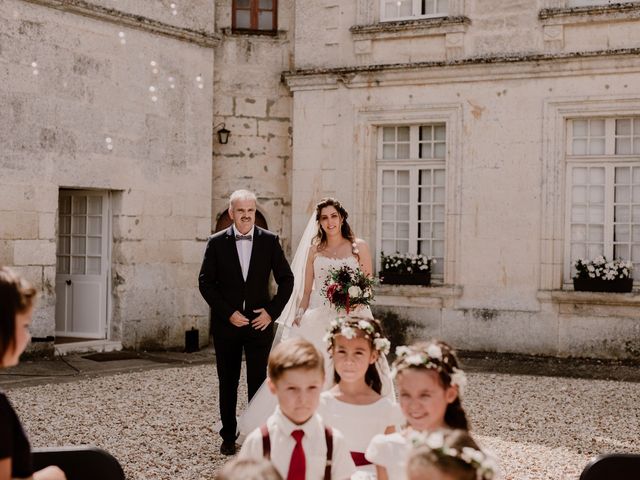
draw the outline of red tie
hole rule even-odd
[[[294,430],[291,435],[296,440],[296,444],[293,450],[289,467],[287,478],[287,480],[305,480],[306,472],[306,460],[304,450],[302,444],[302,439],[304,435],[304,430]]]

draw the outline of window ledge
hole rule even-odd
[[[436,284],[429,286],[401,285],[380,285],[375,288],[375,297],[374,305],[380,307],[389,306],[393,306],[428,308],[439,308],[462,296],[463,290],[461,286],[451,285]]]
[[[608,5],[559,8],[548,8],[540,10],[539,14],[539,18],[544,25],[554,25],[575,24],[599,22],[606,22],[616,20],[628,21],[640,19],[640,2],[626,2]]]
[[[389,38],[406,38],[423,36],[442,35],[449,33],[465,32],[467,28],[471,23],[470,19],[465,16],[449,16],[445,17],[429,18],[411,20],[391,21],[386,21],[368,25],[356,25],[349,28],[354,40],[367,40]]]
[[[272,30],[232,30],[232,28],[224,28],[220,30],[224,37],[241,38],[262,39],[266,41],[283,41],[287,40],[288,31],[284,30],[270,31]]]
[[[538,292],[537,297],[541,302],[564,304],[574,304],[620,306],[636,307],[640,305],[640,291],[635,290],[630,293],[587,292],[567,290],[543,290]]]

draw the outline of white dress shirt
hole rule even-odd
[[[255,228],[256,227],[252,227],[250,231],[246,234],[241,234],[236,228],[234,223],[233,228],[234,240],[236,235],[251,235],[251,240],[236,240],[236,246],[244,280],[246,281],[248,273],[250,262],[252,250],[253,242],[253,236]]]
[[[271,446],[271,462],[283,478],[287,477],[292,454],[296,442],[290,434],[295,430],[301,429],[305,432],[302,441],[306,462],[306,480],[320,480],[324,479],[327,451],[324,425],[319,415],[315,414],[305,423],[301,425],[295,424],[284,415],[278,406],[275,411],[267,420]],[[344,480],[349,479],[356,469],[343,436],[339,431],[333,428],[333,452],[331,470],[331,479],[336,480]],[[239,454],[239,458],[263,458],[262,434],[259,428],[248,435],[242,446]]]

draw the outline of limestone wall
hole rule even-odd
[[[213,1],[181,2],[175,16],[162,2],[101,2],[109,10],[63,11],[50,7],[60,2],[6,0],[0,4],[0,101],[3,106],[0,128],[0,263],[15,267],[44,291],[34,320],[33,336],[45,337],[54,333],[57,213],[59,188],[97,189],[110,192],[112,226],[111,299],[110,339],[121,340],[125,347],[180,346],[184,341],[184,330],[197,325],[204,339],[208,330],[207,310],[197,291],[197,275],[210,225],[213,48],[197,44],[214,42],[208,18],[213,16]],[[136,18],[115,12],[109,9],[122,9]],[[205,30],[205,34],[190,35],[193,30]]]
[[[231,33],[231,0],[219,1],[216,16],[217,28],[223,38],[216,50],[216,68],[214,82],[214,124],[224,123],[231,132],[227,146],[219,144],[214,131],[213,152],[212,221],[214,226],[219,215],[226,210],[230,193],[236,189],[245,188],[255,191],[259,198],[258,207],[266,219],[269,229],[281,235],[285,252],[290,252],[290,185],[292,128],[291,123],[292,96],[281,80],[281,73],[290,69],[293,49],[292,1],[278,1],[278,33],[274,35],[259,35]]]

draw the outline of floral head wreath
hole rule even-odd
[[[356,338],[358,329],[364,333],[364,338],[371,340],[374,348],[378,352],[385,355],[389,353],[391,344],[389,340],[381,335],[379,331],[370,320],[362,318],[352,317],[339,317],[331,321],[330,325],[324,337],[324,341],[327,342],[329,349],[333,346],[334,339],[336,335],[341,335],[348,339]]]
[[[467,384],[467,379],[464,371],[451,364],[450,354],[444,353],[442,347],[435,343],[431,343],[424,345],[400,346],[396,348],[396,358],[393,364],[392,373],[393,378],[402,368],[415,367],[435,370],[438,372],[444,372],[449,376],[451,386],[458,386],[458,391],[460,395]]]
[[[445,444],[445,436],[442,430],[430,433],[416,432],[412,432],[410,439],[413,447],[416,448],[424,446],[428,448],[436,457],[440,459],[448,457],[456,459],[472,467],[476,472],[476,480],[491,480],[496,476],[497,466],[495,460],[481,451],[468,446],[465,446],[460,449],[453,448]]]

